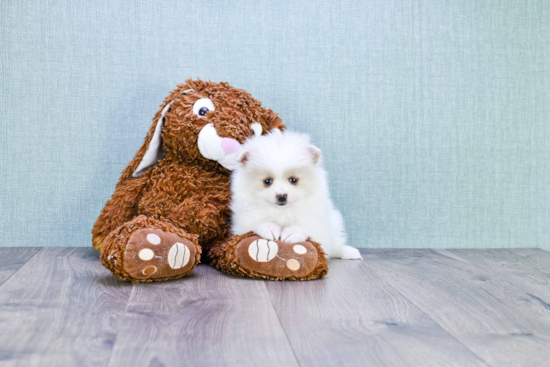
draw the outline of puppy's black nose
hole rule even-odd
[[[278,203],[286,203],[287,199],[287,194],[277,194],[276,196]]]

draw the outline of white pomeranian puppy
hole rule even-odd
[[[231,182],[232,234],[239,235],[251,231],[268,240],[279,240],[289,243],[303,242],[309,237],[320,244],[329,258],[362,259],[358,249],[346,245],[346,235],[342,215],[334,206],[330,198],[326,172],[322,166],[320,150],[311,144],[307,135],[287,131],[283,133],[276,129],[266,135],[253,137],[245,142],[237,159],[239,166],[232,173]]]

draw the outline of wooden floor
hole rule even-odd
[[[363,250],[364,261],[331,260],[329,275],[323,280],[307,282],[267,282],[227,276],[206,265],[199,265],[192,276],[175,281],[136,285],[120,282],[101,266],[96,251],[89,248],[0,248],[0,366],[369,366],[550,366],[550,253],[537,249],[507,250]]]

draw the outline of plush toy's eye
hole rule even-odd
[[[290,179],[289,177],[289,182],[294,185],[297,184],[298,181],[299,180],[293,177],[291,177]]]
[[[264,184],[266,187],[270,186],[273,182],[273,180],[271,179],[266,179],[265,181],[264,179]]]
[[[216,109],[215,108],[211,100],[207,98],[203,98],[196,101],[193,106],[193,113],[200,117],[202,117],[206,115],[209,111],[213,111]]]

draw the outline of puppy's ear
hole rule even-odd
[[[321,156],[321,150],[318,148],[312,145],[311,144],[308,148],[308,150],[312,156],[314,165],[315,164],[317,164]]]
[[[250,154],[248,151],[244,151],[240,153],[237,158],[237,162],[239,163],[241,167],[244,167],[249,158]]]

